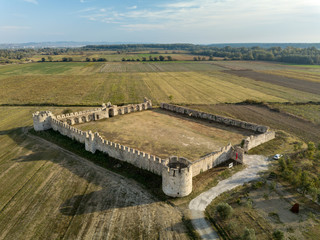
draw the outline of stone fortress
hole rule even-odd
[[[189,117],[196,118],[245,129],[252,131],[253,135],[242,140],[241,146],[233,146],[229,144],[217,151],[208,154],[193,162],[185,158],[181,157],[171,156],[166,159],[162,159],[156,156],[116,143],[107,140],[101,137],[99,133],[93,133],[90,131],[82,131],[73,126],[74,125],[92,121],[96,121],[116,116],[144,110],[152,109],[152,103],[150,99],[145,98],[143,103],[137,104],[131,104],[123,106],[112,105],[111,103],[103,104],[101,108],[62,115],[55,116],[49,111],[37,112],[33,114],[34,131],[42,131],[50,129],[57,131],[61,134],[79,142],[85,144],[85,149],[93,154],[98,150],[116,159],[127,162],[137,167],[154,173],[155,174],[162,176],[162,189],[165,194],[172,197],[183,197],[189,195],[192,191],[192,178],[226,161],[232,159],[241,163],[243,162],[244,153],[252,148],[275,138],[275,132],[270,131],[268,127],[220,116],[202,112],[175,105],[164,103],[160,103],[160,108],[180,114],[188,115]]]

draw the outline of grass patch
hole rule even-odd
[[[288,153],[292,153],[296,150],[294,145],[298,142],[302,142],[295,137],[283,131],[277,131],[276,134],[276,138],[272,140],[262,144],[248,151],[249,154],[258,154],[262,155],[271,156],[278,153],[283,153],[281,154]],[[303,144],[302,147],[306,147],[306,144]]]
[[[248,192],[257,187],[249,185],[251,184],[247,184],[230,191],[222,194],[213,200],[211,204],[206,208],[205,214],[208,219],[215,227],[220,236],[224,239],[232,240],[237,239],[241,239],[241,236],[243,236],[245,228],[250,228],[254,229],[257,239],[261,240],[268,239],[272,239],[272,232],[270,226],[266,220],[262,217],[253,209],[251,204],[246,204],[251,201],[248,196]],[[219,217],[216,212],[216,206],[220,203],[224,203],[224,202],[229,204],[233,208],[233,212],[232,216],[225,220]]]

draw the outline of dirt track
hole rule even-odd
[[[248,70],[226,70],[228,71],[224,71],[224,72],[235,75],[240,77],[244,77],[253,79],[259,81],[261,81],[286,87],[298,90],[315,94],[320,94],[320,83],[316,82],[306,81],[277,75],[262,73],[254,71]]]
[[[316,142],[320,141],[320,127],[310,122],[302,120],[298,118],[282,113],[272,111],[266,107],[262,106],[250,105],[240,105],[223,104],[219,105],[212,105],[192,106],[204,111],[232,117],[238,119],[251,122],[269,126],[274,129],[277,129],[286,131],[301,138],[306,141],[312,141]]]
[[[244,161],[247,166],[247,168],[241,171],[226,179],[219,182],[216,186],[201,194],[189,203],[189,209],[191,210],[192,220],[193,225],[200,235],[202,239],[219,239],[218,235],[214,231],[204,217],[204,212],[206,208],[212,201],[214,199],[224,192],[232,189],[245,183],[245,182],[249,182],[259,177],[258,173],[264,171],[268,169],[268,162],[266,157],[258,155],[246,155]]]

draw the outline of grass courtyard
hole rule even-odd
[[[231,142],[233,144],[239,144],[244,137],[253,134],[249,131],[228,127],[222,125],[189,118],[160,109],[152,109],[154,110],[139,112],[118,116],[104,120],[86,123],[76,126],[77,128],[88,131],[98,132],[107,140],[122,144],[163,158],[166,158],[173,155],[186,157],[190,160],[194,161],[207,154],[217,150]]]

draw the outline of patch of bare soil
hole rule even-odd
[[[241,77],[251,78],[252,79],[269,83],[302,91],[315,94],[320,94],[320,83],[318,82],[305,81],[303,80],[291,78],[283,76],[264,73],[248,70],[226,70],[225,73],[227,73],[235,75]]]
[[[273,229],[277,229],[282,230],[285,234],[287,239],[305,239],[303,233],[307,227],[317,224],[310,216],[310,211],[301,204],[300,205],[300,212],[297,214],[290,211],[291,208],[295,202],[295,198],[291,193],[284,191],[278,192],[277,190],[278,186],[275,191],[271,191],[266,187],[261,188],[250,192],[249,195],[250,198],[253,202],[254,209],[258,211],[260,215],[270,223]]]

